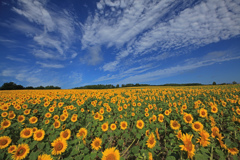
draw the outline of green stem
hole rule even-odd
[[[133,144],[134,143],[136,139],[134,139],[134,140],[126,150],[122,155],[123,157],[124,155],[129,149]]]
[[[213,160],[213,145],[211,148],[211,155],[210,160]]]

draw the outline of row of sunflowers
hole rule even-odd
[[[102,90],[34,90],[0,91],[0,120],[1,124],[0,133],[0,159],[11,159],[15,160],[28,159],[48,160],[61,159],[67,160],[78,159],[100,159],[104,160],[143,159],[234,159],[240,159],[239,151],[240,137],[240,85],[227,85],[222,86],[180,87],[157,87],[135,88],[126,88]]]

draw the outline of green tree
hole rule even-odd
[[[212,84],[212,85],[216,85],[216,84],[215,80]]]

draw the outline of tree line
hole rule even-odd
[[[0,88],[2,90],[16,90],[31,89],[61,89],[61,87],[50,85],[51,86],[47,86],[43,87],[45,86],[40,86],[36,87],[30,86],[25,87],[21,85],[18,85],[13,82],[7,82],[3,84]]]

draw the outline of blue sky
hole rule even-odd
[[[143,83],[148,84],[183,83],[197,83],[210,84],[214,81],[222,83],[240,82],[240,2],[233,0],[150,0],[51,0],[20,0],[16,1],[2,0],[0,6],[0,85],[11,81],[26,86],[54,85],[64,88],[70,88],[93,84],[110,84]]]

